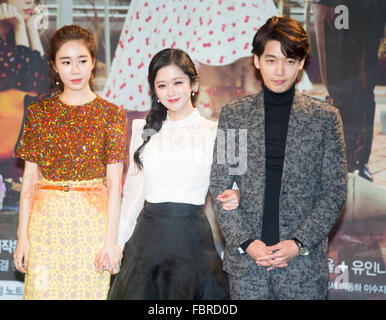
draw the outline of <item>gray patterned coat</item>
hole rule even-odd
[[[289,120],[279,205],[279,225],[280,241],[297,238],[310,250],[309,256],[298,256],[290,261],[286,271],[302,282],[322,277],[327,279],[327,236],[339,217],[346,198],[347,170],[342,122],[338,110],[325,102],[304,95],[296,91],[294,98]],[[230,211],[223,210],[219,201],[214,202],[219,225],[226,242],[223,269],[235,277],[242,277],[254,262],[247,254],[239,254],[238,247],[248,239],[261,239],[261,233],[264,203],[265,181],[265,132],[263,90],[258,93],[234,100],[222,108],[218,125],[218,132],[215,148],[210,180],[210,190],[214,198],[226,189],[231,189],[235,180],[240,190],[241,199],[238,209]],[[247,159],[246,171],[235,175],[230,169],[241,167],[240,163],[230,164],[222,158],[232,147],[240,151],[239,160]],[[239,145],[240,129],[247,129],[247,148]],[[224,139],[224,133],[227,138],[231,138],[229,129],[237,129],[236,139]]]

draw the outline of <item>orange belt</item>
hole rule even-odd
[[[101,191],[101,189],[100,188],[92,187],[85,187],[67,186],[61,186],[47,185],[45,186],[40,186],[40,189],[57,190],[66,192],[73,191]]]

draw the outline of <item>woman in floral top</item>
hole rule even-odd
[[[62,28],[55,32],[50,44],[50,55],[53,77],[59,93],[55,94],[48,98],[40,98],[29,106],[20,143],[16,155],[26,161],[19,209],[18,241],[14,256],[16,269],[26,274],[24,294],[24,299],[105,299],[108,293],[110,274],[118,273],[121,256],[121,251],[117,243],[122,170],[125,157],[126,135],[126,118],[122,109],[96,95],[92,89],[92,75],[96,59],[96,46],[92,34],[79,26],[71,25]]]

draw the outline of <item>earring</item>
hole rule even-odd
[[[157,99],[157,103],[160,103],[160,101],[161,100]]]
[[[192,96],[196,95],[195,94],[195,91],[192,91]]]

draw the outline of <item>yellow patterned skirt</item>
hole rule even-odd
[[[110,275],[106,270],[101,274],[97,273],[94,264],[95,257],[103,246],[105,233],[107,225],[107,190],[101,178],[88,181],[72,182],[55,182],[44,180],[39,183],[31,193],[33,200],[33,204],[28,229],[28,236],[30,243],[30,253],[28,271],[25,278],[24,291],[24,299],[106,299],[109,287]],[[66,185],[74,186],[88,186],[97,187],[92,191],[64,191],[40,189],[40,185]]]

